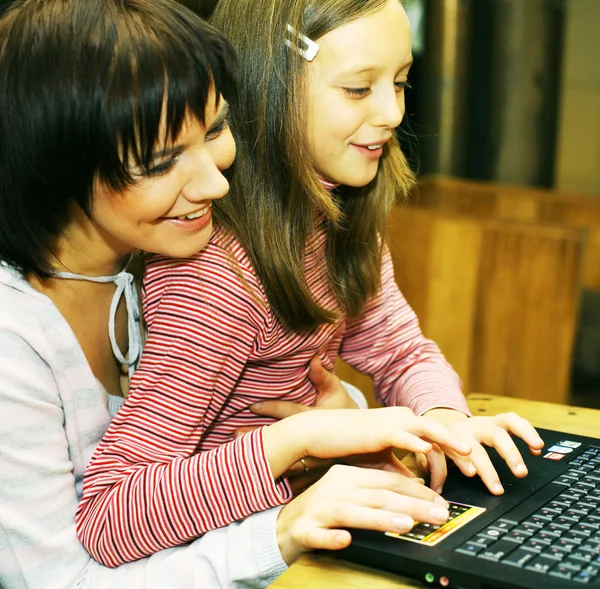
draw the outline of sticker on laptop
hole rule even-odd
[[[582,443],[574,441],[569,440],[565,440],[560,442],[559,441],[558,445],[566,447],[575,449],[581,447]]]
[[[544,458],[547,459],[558,461],[563,459],[564,457],[565,459],[565,454],[561,454],[556,452],[550,452],[546,454],[545,453]]]
[[[422,522],[417,522],[410,532],[401,535],[393,532],[387,532],[386,535],[397,539],[409,541],[428,546],[434,546],[459,529],[480,515],[485,512],[485,508],[457,503],[453,502],[449,502],[449,519],[445,524],[439,525],[435,525]]]
[[[562,454],[568,454],[574,451],[573,450],[572,448],[560,445],[554,445],[547,449],[548,452],[554,452]]]

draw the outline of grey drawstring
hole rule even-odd
[[[128,367],[130,378],[139,363],[142,349],[142,338],[140,328],[140,318],[138,296],[133,275],[125,270],[121,270],[118,274],[111,276],[90,277],[66,272],[55,272],[54,276],[60,278],[87,281],[99,283],[115,283],[116,289],[111,303],[108,327],[108,331],[113,353],[117,360]],[[129,347],[127,358],[122,354],[117,342],[115,332],[115,323],[118,304],[124,294],[127,311]]]

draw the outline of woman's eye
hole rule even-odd
[[[409,81],[404,81],[402,82],[395,82],[396,90],[399,93],[407,89],[411,89],[411,85],[407,82]]]
[[[158,177],[166,174],[172,170],[176,163],[178,157],[174,157],[166,160],[150,168],[145,171],[144,176],[149,177]]]
[[[349,95],[355,97],[363,97],[367,95],[370,91],[370,88],[366,87],[360,88],[354,88],[350,87],[348,88],[344,88],[344,91]]]
[[[206,140],[213,140],[217,138],[229,127],[229,123],[227,119],[225,119],[218,124],[210,129],[209,130],[206,135]]]

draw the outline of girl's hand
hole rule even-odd
[[[426,416],[446,426],[455,439],[461,439],[472,447],[471,455],[461,456],[451,452],[446,452],[465,476],[472,477],[478,474],[492,494],[500,495],[505,492],[484,446],[494,447],[506,462],[514,475],[519,478],[525,477],[528,473],[522,457],[510,435],[516,435],[526,442],[532,454],[539,455],[544,445],[543,441],[530,423],[514,413],[505,413],[490,417],[468,417],[457,411],[446,409],[434,409],[426,413]],[[447,475],[446,458],[442,450],[436,446],[427,456],[417,456],[417,463],[420,468],[430,472],[430,486],[440,494]]]
[[[317,398],[314,406],[308,406],[289,401],[275,400],[260,402],[251,406],[251,410],[258,415],[281,420],[296,414],[317,409],[357,409],[357,405],[348,393],[337,376],[323,368],[319,356],[314,356],[310,363],[308,377],[317,389]],[[289,481],[294,494],[298,494],[323,476],[335,461],[329,459],[325,460],[307,457],[291,466],[285,474]],[[393,469],[412,477],[416,476],[392,455],[388,456],[379,455],[373,458],[377,468]],[[257,428],[249,426],[240,428],[236,432],[237,436]],[[365,466],[368,461],[364,456]]]
[[[351,539],[350,532],[343,528],[358,528],[405,533],[413,527],[415,520],[439,525],[448,520],[448,504],[433,491],[400,474],[340,465],[334,465],[320,480],[282,509],[277,520],[277,536],[280,549],[284,559],[289,565],[305,551],[316,549],[336,550],[349,546]]]
[[[274,478],[278,478],[294,463],[308,456],[325,459],[342,458],[359,454],[379,453],[393,447],[414,452],[430,453],[433,444],[437,444],[446,452],[462,456],[468,455],[472,448],[462,440],[452,435],[445,427],[433,420],[425,417],[418,417],[408,408],[391,407],[363,410],[317,410],[302,412],[263,428],[263,444]]]

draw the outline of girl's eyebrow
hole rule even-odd
[[[376,71],[380,71],[383,67],[379,65],[362,64],[347,70],[340,72],[339,76],[348,76],[357,75],[370,72]],[[407,69],[414,63],[412,59],[403,65],[402,65],[399,70],[400,71]]]

